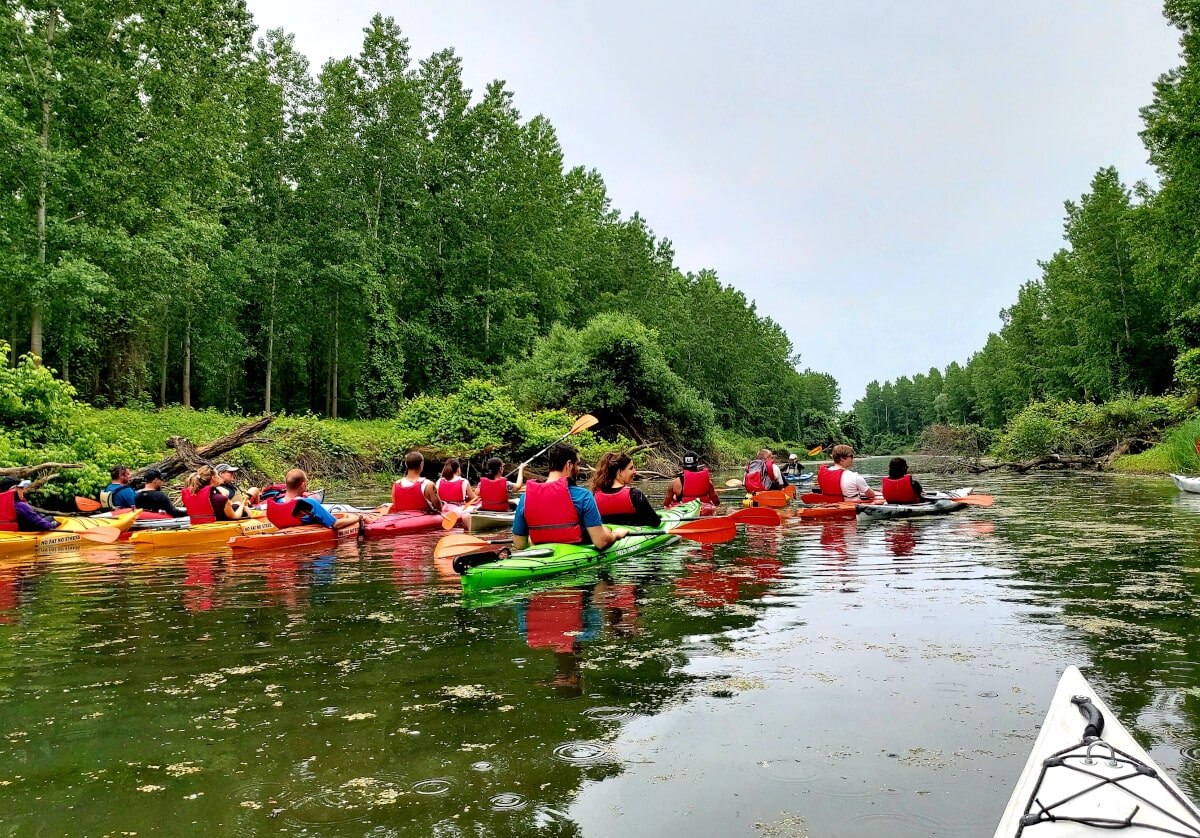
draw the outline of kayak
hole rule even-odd
[[[609,563],[621,558],[648,552],[676,541],[678,537],[669,535],[669,530],[685,520],[697,517],[700,510],[700,500],[694,500],[660,513],[661,526],[657,528],[647,527],[632,527],[629,534],[603,551],[589,545],[547,544],[511,552],[508,556],[489,563],[468,568],[461,577],[462,590],[468,594],[484,589],[524,583],[554,575]],[[639,531],[647,531],[654,534],[639,534]]]
[[[968,505],[950,498],[940,498],[933,501],[915,504],[893,504],[881,503],[857,505],[857,512],[867,518],[904,518],[930,515],[947,514],[966,507]]]
[[[798,475],[794,475],[790,474],[784,475],[785,480],[788,484],[795,485],[812,481],[815,476],[815,472],[808,472]]]
[[[404,535],[409,533],[430,531],[442,528],[443,515],[435,513],[424,513],[417,511],[404,511],[382,515],[374,521],[367,523],[364,532],[366,538],[384,538]]]
[[[716,514],[719,507],[718,505],[706,500],[700,500],[700,510],[698,514],[702,517],[708,517]],[[681,505],[677,503],[671,506],[663,507],[666,509],[671,509]]]
[[[504,512],[480,510],[474,510],[468,515],[464,528],[470,533],[502,529],[510,529],[514,519],[514,512]]]
[[[240,552],[276,550],[335,542],[340,540],[357,538],[359,527],[346,527],[339,530],[317,525],[302,525],[298,526],[234,536],[228,539],[227,545],[230,549]],[[344,518],[344,514],[334,514],[338,518]]]
[[[230,537],[258,532],[272,531],[276,528],[264,518],[252,518],[238,521],[224,521],[199,525],[181,529],[161,529],[134,531],[128,540],[136,549],[155,549],[186,548],[210,545],[225,545]]]
[[[1200,493],[1200,477],[1188,477],[1172,473],[1170,476],[1178,488],[1183,491],[1193,493]]]
[[[1125,729],[1075,666],[1068,666],[1062,677],[1032,750],[995,833],[995,838],[1042,838],[1070,838],[1101,835],[1118,828],[1122,836],[1200,836],[1200,811]]]
[[[107,519],[84,517],[54,516],[60,527],[54,530],[42,532],[0,532],[0,553],[9,553],[31,552],[66,546],[78,546],[84,541],[78,532],[103,527],[113,527],[123,532],[127,532],[139,516],[139,510],[134,510],[122,515]]]
[[[164,513],[142,510],[130,529],[130,532],[158,529],[180,529],[190,526],[190,519],[185,516],[177,518]],[[107,525],[112,525],[112,518],[135,511],[131,508],[106,511],[89,517],[103,521]]]

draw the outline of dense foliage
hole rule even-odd
[[[1157,189],[1140,182],[1131,191],[1112,167],[1101,168],[1080,200],[1067,202],[1064,224],[1065,247],[1040,264],[1041,276],[1022,285],[1015,303],[1001,312],[1002,326],[967,363],[882,384],[873,381],[854,406],[868,440],[893,439],[911,441],[931,423],[977,423],[998,429],[1019,418],[1018,427],[1009,429],[1012,453],[1029,453],[1045,448],[1057,431],[1054,418],[1037,411],[1024,413],[1027,405],[1040,402],[1105,402],[1130,394],[1162,395],[1176,386],[1189,394],[1193,405],[1200,390],[1200,1],[1166,0],[1165,16],[1181,33],[1183,64],[1158,79],[1152,103],[1142,109],[1143,139],[1160,180]]]
[[[271,31],[255,44],[253,23],[241,0],[157,4],[72,0],[50,4],[15,0],[0,16],[0,251],[1,326],[18,351],[40,355],[93,404],[214,406],[234,412],[282,409],[330,416],[393,417],[407,398],[455,392],[467,378],[496,378],[509,362],[524,358],[537,339],[612,314],[656,348],[641,387],[668,380],[682,382],[666,398],[692,417],[667,431],[704,437],[715,422],[732,431],[783,438],[835,410],[837,385],[827,374],[797,372],[798,358],[783,329],[709,271],[687,276],[676,267],[670,242],[655,235],[644,218],[615,211],[598,172],[566,167],[553,127],[543,116],[523,119],[502,81],[477,94],[463,87],[461,60],[449,49],[417,61],[393,19],[377,16],[366,26],[360,54],[328,62],[315,77],[284,31]],[[566,389],[556,408],[577,404]]]

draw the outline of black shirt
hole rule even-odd
[[[643,492],[636,488],[630,488],[630,499],[635,510],[633,514],[623,514],[604,516],[604,523],[622,526],[644,526],[657,527],[661,526],[661,521],[657,512]],[[609,488],[600,490],[606,494],[614,494],[622,490]]]
[[[137,508],[152,512],[166,513],[175,517],[181,517],[188,516],[186,510],[176,508],[165,493],[160,490],[148,490],[144,489],[137,492],[135,502]]]

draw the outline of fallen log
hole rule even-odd
[[[157,462],[141,468],[132,475],[131,480],[144,480],[145,471],[156,469],[167,477],[195,470],[204,465],[211,466],[225,454],[243,445],[262,441],[257,435],[273,421],[275,414],[269,414],[238,426],[235,430],[200,447],[195,446],[187,437],[173,436],[166,441],[166,447],[173,449],[175,453]]]
[[[34,477],[41,472],[81,468],[83,464],[75,463],[47,462],[32,466],[0,468],[0,476],[11,476],[22,480]]]

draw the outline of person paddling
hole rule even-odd
[[[136,492],[129,484],[132,471],[127,466],[119,464],[112,467],[110,471],[111,482],[100,492],[99,499],[102,508],[109,510],[133,508],[136,502]]]
[[[744,481],[745,488],[751,492],[775,490],[783,489],[786,484],[779,467],[775,464],[770,450],[765,448],[758,451],[755,459],[748,464]]]
[[[449,458],[444,464],[441,477],[436,481],[436,488],[438,496],[444,503],[450,503],[462,505],[473,502],[477,497],[475,491],[461,474],[461,466],[459,460],[455,458]]]
[[[391,512],[414,511],[425,513],[436,513],[441,511],[442,503],[435,484],[423,477],[424,457],[419,451],[411,451],[405,456],[406,475],[393,484]]]
[[[280,529],[303,525],[316,525],[338,530],[360,525],[361,516],[354,514],[346,514],[336,517],[317,500],[306,496],[307,488],[307,474],[301,469],[297,468],[289,471],[285,478],[286,491],[282,498],[268,500],[266,504],[267,519],[276,527]]]
[[[610,529],[604,526],[592,493],[574,484],[578,471],[578,451],[569,445],[558,442],[547,451],[549,474],[544,482],[535,481],[527,484],[525,493],[518,503],[513,524],[513,546],[520,551],[530,544],[555,543],[575,544],[588,542],[598,549],[604,549],[629,534],[625,528]]]
[[[822,464],[818,471],[817,480],[822,494],[840,496],[845,500],[874,499],[875,493],[860,475],[851,470],[855,455],[851,446],[843,444],[834,446],[831,453],[834,463],[832,467]]]
[[[524,463],[517,468],[517,482],[509,481],[503,477],[504,461],[498,457],[492,457],[485,464],[485,476],[481,478],[477,490],[477,495],[480,500],[482,511],[507,512],[512,510],[509,494],[520,492],[524,485]]]
[[[602,456],[593,474],[590,487],[604,523],[628,526],[640,526],[661,527],[659,516],[644,493],[632,485],[636,475],[636,467],[629,455],[623,452],[609,452]]]
[[[696,452],[686,451],[683,458],[683,469],[667,488],[664,507],[669,508],[696,498],[719,506],[721,501],[711,480],[709,469],[700,467],[700,461]]]
[[[921,485],[908,473],[908,465],[905,459],[900,457],[895,457],[889,463],[889,474],[882,482],[882,494],[885,502],[891,504],[913,504],[920,503],[926,500]]]
[[[53,518],[41,515],[27,502],[26,491],[31,484],[30,480],[20,480],[7,476],[0,480],[0,531],[38,532],[56,530],[59,526],[59,522]]]

